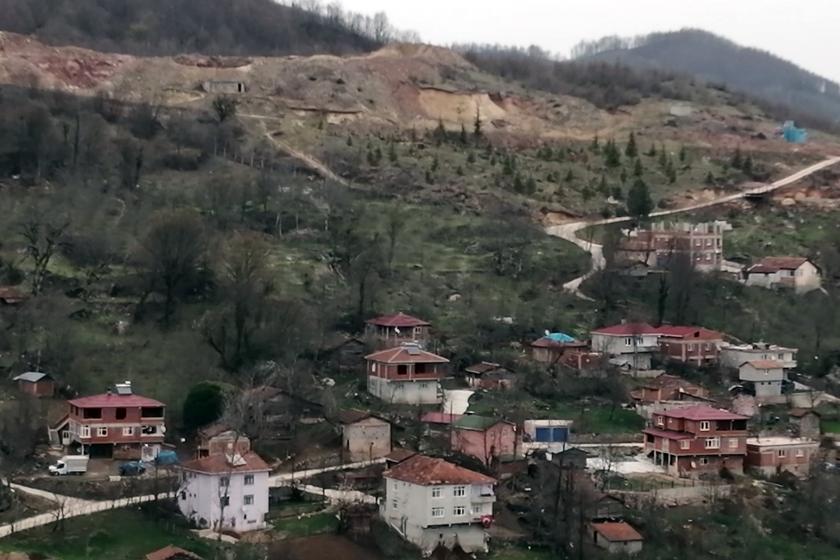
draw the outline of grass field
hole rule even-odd
[[[318,513],[302,517],[296,518],[275,519],[273,523],[275,530],[281,533],[287,538],[294,538],[326,533],[335,533],[338,528],[339,522],[334,513]]]

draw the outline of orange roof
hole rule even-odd
[[[173,560],[188,559],[201,560],[201,557],[191,552],[169,544],[168,546],[150,553],[145,556],[145,560]]]
[[[662,326],[656,329],[656,334],[666,337],[686,339],[718,340],[722,338],[722,333],[701,327],[683,326]]]
[[[773,273],[782,270],[795,270],[810,260],[804,257],[767,257],[762,259],[750,267],[746,272],[765,273]]]
[[[749,361],[742,365],[748,364],[757,369],[784,369],[784,364],[776,360],[752,360],[754,361]]]
[[[395,314],[382,316],[367,320],[366,323],[378,326],[393,328],[403,328],[429,326],[430,323],[407,314],[400,312]]]
[[[598,533],[606,539],[612,542],[621,542],[642,541],[643,538],[632,526],[625,522],[621,521],[617,522],[600,522],[592,523],[592,529]]]
[[[260,456],[250,450],[241,456],[241,464],[232,465],[226,454],[221,453],[183,463],[182,468],[186,470],[210,474],[240,473],[263,472],[269,472],[271,469]]]
[[[447,359],[432,353],[420,349],[418,345],[406,344],[401,346],[376,352],[365,357],[368,360],[382,363],[397,364],[420,363],[449,363]]]
[[[448,484],[495,484],[496,480],[491,477],[459,466],[441,459],[433,458],[421,455],[415,455],[385,472],[384,477],[425,486]]]
[[[8,304],[16,304],[25,301],[28,297],[28,295],[16,288],[11,286],[0,286],[0,300]]]

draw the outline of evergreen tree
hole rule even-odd
[[[519,174],[517,173],[514,178],[513,188],[515,192],[519,193],[523,193],[524,187],[523,182]]]
[[[585,203],[592,199],[594,195],[594,194],[591,188],[587,185],[586,185],[581,192],[581,195],[584,202]]]
[[[646,155],[650,157],[656,157],[657,153],[656,149],[655,144],[652,143]]]
[[[434,134],[438,147],[446,140],[447,136],[447,132],[444,126],[442,119],[439,119],[439,122]]]
[[[503,160],[503,166],[502,171],[503,175],[510,176],[514,175],[515,167],[512,158],[509,156],[505,156]]]
[[[624,196],[622,190],[620,186],[614,186],[612,189],[612,194],[611,192],[612,197],[616,200],[622,200]]]
[[[348,147],[352,147],[353,145],[353,143],[352,136],[348,135],[347,139],[346,144]]]
[[[598,135],[595,135],[590,146],[591,151],[597,154],[600,150],[599,140]]]
[[[546,161],[550,161],[554,158],[554,154],[552,148],[549,146],[545,146],[544,153],[544,158]]]
[[[627,145],[625,151],[625,155],[629,158],[636,158],[638,155],[638,151],[635,138],[635,134],[631,131]]]
[[[377,165],[374,151],[369,149],[367,152],[367,161],[370,166],[375,166]]]
[[[572,169],[570,168],[569,168],[565,177],[565,182],[569,183],[573,181],[574,181],[575,177]]]
[[[731,166],[736,169],[742,169],[743,165],[743,159],[741,151],[739,146],[738,146],[731,160]]]
[[[666,176],[671,184],[675,183],[677,179],[677,175],[676,168],[671,158],[669,158],[667,163],[665,172]]]
[[[687,160],[687,155],[686,146],[682,145],[679,152],[679,161],[683,163]]]
[[[653,202],[647,185],[641,178],[637,178],[629,190],[627,197],[627,209],[630,216],[637,220],[645,220],[653,209]]]
[[[535,194],[537,190],[537,185],[535,180],[533,176],[530,176],[526,182],[525,187],[525,193],[529,195]]]
[[[434,174],[438,171],[439,167],[439,160],[436,154],[431,165],[431,170]]]
[[[633,173],[635,177],[642,177],[643,173],[643,169],[642,164],[640,159],[636,159]]]
[[[375,165],[379,166],[382,161],[383,156],[381,148],[377,146],[374,152],[375,161]]]
[[[489,162],[491,166],[495,166],[497,163],[496,157],[495,153],[491,155],[490,158]]]
[[[598,191],[605,196],[609,196],[610,192],[609,186],[607,183],[606,177],[602,174],[598,187]]]
[[[468,142],[468,137],[466,129],[463,123],[461,126],[460,139],[460,141],[462,145],[466,145]]]
[[[427,184],[434,184],[434,178],[432,172],[428,170],[426,170],[425,175],[425,180]]]
[[[614,168],[619,167],[621,163],[619,150],[618,150],[614,140],[610,139],[606,144],[604,148],[603,152],[605,159],[605,165],[609,168]]]
[[[473,134],[476,141],[480,139],[483,133],[482,128],[482,122],[480,113],[480,109],[477,105],[476,110],[476,114],[474,122],[474,127]]]
[[[664,171],[667,166],[668,161],[668,157],[666,151],[663,146],[659,153],[659,158],[658,162],[661,169]]]
[[[389,147],[389,159],[391,163],[397,163],[398,159],[398,156],[395,144],[392,142]]]
[[[622,167],[619,178],[622,184],[626,183],[628,176],[627,178],[627,173],[626,169]]]
[[[464,175],[464,171],[463,168],[459,165],[456,169],[456,173],[458,176],[462,176]]]
[[[715,178],[711,171],[709,171],[705,179],[706,184],[711,186],[715,184]]]
[[[743,171],[748,177],[752,177],[753,171],[753,161],[751,155],[747,155],[745,159],[744,157],[742,168]]]

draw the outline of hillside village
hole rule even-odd
[[[24,4],[0,16],[0,559],[439,559],[495,560],[840,557],[840,136],[831,122],[805,129],[777,105],[686,76],[579,61],[564,66],[539,54],[464,46],[454,50],[414,42],[380,17],[247,0],[253,12],[229,13],[202,26],[242,18],[236,30],[218,34],[228,56],[214,52],[212,32],[183,48],[175,39],[154,44],[150,34],[177,33],[147,13],[129,42],[97,34],[119,19],[145,14],[142,7],[79,13],[62,6],[67,26],[46,25],[28,35]],[[262,42],[260,17],[307,29],[312,44]],[[553,80],[512,79],[526,69],[557,65]],[[97,13],[102,29],[82,38],[84,13]]]

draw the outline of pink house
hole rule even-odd
[[[509,422],[492,418],[474,415],[465,415],[457,420],[452,424],[451,437],[451,450],[478,458],[485,464],[501,459],[511,459],[516,457],[518,446],[518,436],[516,426]]]

